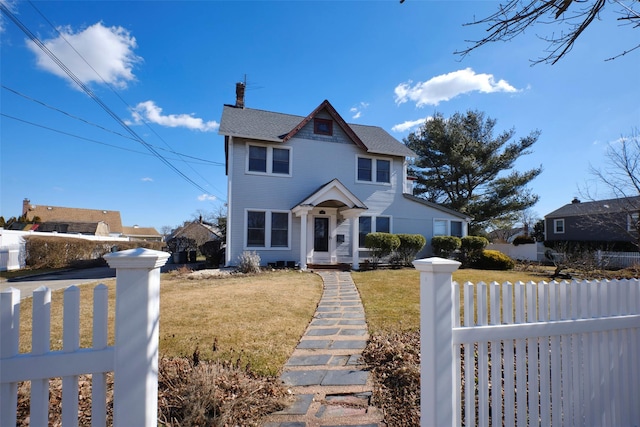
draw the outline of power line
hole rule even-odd
[[[86,85],[52,52],[7,8],[3,2],[0,2],[0,10],[29,37],[29,39],[33,42],[55,63],[68,75],[71,80],[75,83],[110,116],[134,138],[138,142],[141,144],[157,158],[176,173],[199,190],[206,194],[211,193],[181,171],[159,153],[132,129],[112,110]]]
[[[65,42],[83,61],[103,82],[129,110],[134,110],[120,95],[113,87],[110,83],[105,80],[102,76],[67,39],[49,19],[35,6],[31,0],[29,0],[29,3],[36,11],[58,34]],[[141,118],[143,122],[151,132],[167,146],[171,152],[175,152],[172,148],[150,125],[147,121]],[[192,167],[183,159],[181,159],[185,164],[188,167],[206,183],[213,188],[216,188],[208,180]],[[180,157],[180,154],[176,153],[179,157]]]
[[[22,93],[14,89],[8,87],[2,84],[2,88],[28,100],[47,108],[65,115],[71,118],[82,122],[126,139],[132,140],[137,142],[134,138],[104,127],[100,125],[79,117],[53,106]],[[148,155],[150,154],[117,146],[90,139],[42,125],[27,120],[3,114],[6,117],[34,126],[39,127],[56,132],[67,135],[108,146],[125,150],[141,154]],[[198,160],[202,164],[208,163],[217,166],[224,166],[223,162],[217,162],[188,155],[160,147],[156,147],[152,145],[156,149],[165,151],[178,156]]]
[[[71,133],[33,122],[3,113],[0,113],[1,116],[30,125],[75,138],[121,150],[143,155],[152,156],[152,154],[132,149],[111,144]],[[191,163],[205,165],[212,163],[217,166],[221,166],[222,164],[201,159],[195,157],[182,154],[182,156],[191,158],[198,161],[192,161]]]

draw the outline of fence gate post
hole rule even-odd
[[[453,334],[452,330],[454,323],[452,273],[458,269],[461,264],[457,261],[435,257],[413,261],[415,268],[420,271],[420,329],[421,351],[421,427],[446,427],[453,426],[455,407],[454,381],[455,377],[454,367]]]
[[[104,256],[110,267],[116,269],[116,300],[114,374],[114,426],[140,426],[153,427],[157,426],[158,366],[160,269],[167,261],[169,254],[164,252],[138,248],[109,254]]]

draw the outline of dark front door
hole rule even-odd
[[[316,217],[314,220],[314,252],[328,252],[329,246],[329,218],[323,217]]]

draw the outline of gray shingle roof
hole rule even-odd
[[[305,116],[299,116],[253,109],[241,108],[225,105],[223,111],[219,130],[219,134],[237,137],[241,137],[276,142],[282,142],[284,136],[304,120]],[[380,127],[354,124],[347,124],[364,143],[369,153],[409,157],[418,157],[415,153]]]
[[[636,209],[640,209],[640,196],[626,198],[610,199],[597,201],[581,202],[567,204],[556,210],[546,215],[547,218],[556,217],[566,217],[588,215],[600,214],[630,211]]]

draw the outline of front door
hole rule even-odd
[[[328,255],[329,247],[329,217],[314,217],[314,255]]]

